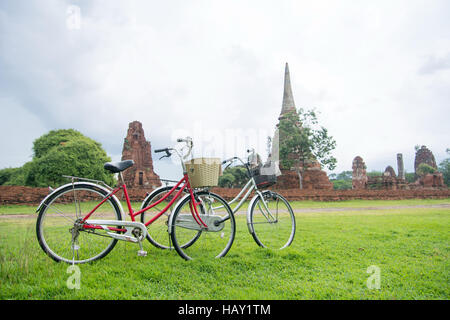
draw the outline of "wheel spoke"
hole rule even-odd
[[[98,230],[95,232],[85,232],[81,223],[81,213],[83,209],[90,211],[105,198],[107,192],[100,188],[96,188],[89,184],[76,183],[75,185],[70,184],[51,195],[39,212],[37,223],[37,232],[39,243],[45,252],[55,260],[70,263],[83,263],[96,260],[103,257],[111,251],[117,241],[106,234],[106,230]],[[94,214],[104,220],[121,220],[121,214],[117,203],[111,197],[99,207]],[[103,235],[102,239],[94,235]]]
[[[200,192],[196,194],[201,203],[197,208],[199,211],[199,216],[194,217],[191,211],[190,200],[187,196],[173,214],[171,230],[172,241],[178,253],[185,259],[207,259],[223,257],[230,249],[234,239],[235,233],[235,222],[233,214],[227,203],[220,196],[207,192]],[[206,228],[197,222],[199,217],[208,227]],[[189,246],[183,246],[182,243],[194,242]],[[176,223],[181,220],[185,221],[181,224]]]
[[[282,249],[288,246],[292,243],[295,233],[296,225],[295,218],[293,211],[288,202],[278,194],[273,192],[269,193],[267,192],[263,195],[268,198],[265,202],[268,208],[268,213],[262,202],[261,196],[258,197],[253,204],[250,213],[249,229],[255,241],[261,246],[274,249]],[[274,219],[272,220],[269,218],[267,213]]]

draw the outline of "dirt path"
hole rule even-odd
[[[381,210],[399,209],[420,208],[448,208],[450,211],[450,204],[436,204],[432,205],[410,205],[388,206],[359,207],[341,207],[319,208],[299,208],[293,210],[296,213],[332,212],[353,211]],[[0,219],[37,219],[37,214],[33,213],[31,214],[0,214]],[[240,210],[234,214],[246,214],[246,210]]]

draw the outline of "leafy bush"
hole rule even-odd
[[[417,169],[417,173],[419,176],[423,176],[427,174],[435,173],[437,170],[433,167],[425,163],[421,163],[418,167]]]
[[[109,184],[114,184],[113,175],[103,168],[104,163],[111,160],[101,146],[101,144],[72,129],[63,129],[49,132],[34,141],[33,148],[34,153],[33,160],[27,163],[21,168],[9,168],[0,171],[0,183],[7,185],[24,185],[37,187],[56,186],[68,181],[62,175],[78,176],[93,179],[102,180]]]
[[[450,158],[448,158],[444,160],[439,164],[439,171],[443,173],[443,177],[444,181],[445,184],[450,187]],[[447,148],[446,150],[447,154],[449,154],[450,156],[450,148]]]

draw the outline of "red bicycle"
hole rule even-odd
[[[194,189],[191,185],[184,161],[191,153],[193,144],[191,138],[176,140],[186,145],[180,150],[169,148],[155,150],[156,153],[165,152],[164,158],[176,153],[180,159],[183,170],[183,176],[177,184],[158,193],[159,197],[146,197],[139,211],[134,212],[125,183],[121,173],[135,163],[131,160],[105,164],[105,169],[118,174],[122,183],[115,189],[100,181],[70,176],[71,182],[56,189],[43,200],[37,209],[38,215],[36,226],[37,238],[42,249],[54,260],[75,264],[91,262],[105,257],[115,246],[118,240],[122,240],[139,244],[140,248],[137,255],[144,256],[148,254],[143,248],[142,241],[146,238],[157,247],[172,248],[171,243],[181,257],[187,260],[199,257],[224,257],[231,247],[235,234],[235,221],[233,213],[226,201],[218,195],[211,192],[207,189]],[[121,189],[123,192],[131,221],[123,220],[124,212],[122,206],[116,195]],[[170,243],[167,247],[158,242],[163,229],[166,237]],[[141,223],[135,220],[141,214]],[[158,219],[165,214],[167,219]],[[160,209],[161,204],[165,207]]]

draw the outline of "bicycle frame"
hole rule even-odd
[[[178,191],[173,199],[167,204],[165,208],[154,216],[154,217],[144,224],[147,227],[165,213],[179,197],[183,191],[187,188],[189,192],[192,201],[190,206],[192,215],[195,221],[201,226],[207,228],[207,226],[200,217],[197,208],[198,204],[195,199],[189,180],[187,173],[184,173],[183,177],[165,196],[154,203],[136,212],[133,212],[128,192],[125,183],[111,191],[108,195],[85,216],[82,220],[84,222],[105,202],[120,190],[123,190],[125,197],[130,217],[133,222],[135,221],[135,217],[156,206],[165,200],[184,182],[183,186]],[[101,226],[86,225],[82,226],[86,229],[102,229]],[[110,227],[107,228],[112,231],[123,232],[127,231],[125,229]]]
[[[229,202],[228,203],[230,206],[240,198],[244,192],[246,192],[245,194],[237,205],[233,211],[233,214],[237,212],[248,198],[251,193],[255,190],[255,191],[260,198],[266,212],[261,208],[261,211],[267,220],[271,221],[276,221],[276,218],[274,218],[269,209],[263,195],[262,195],[261,191],[259,191],[253,177],[252,176],[236,197]]]

